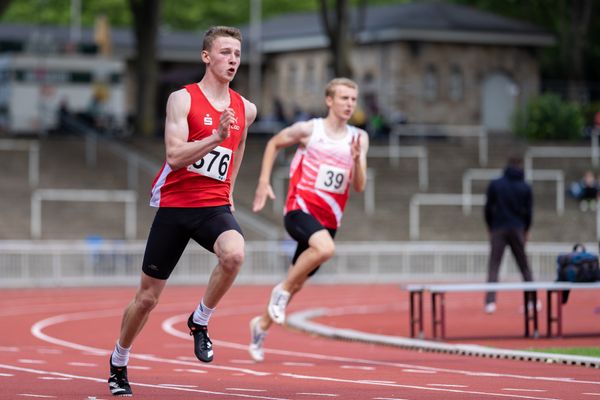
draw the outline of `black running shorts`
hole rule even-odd
[[[147,240],[142,269],[144,273],[154,278],[167,280],[175,267],[190,239],[192,239],[209,251],[214,252],[214,244],[221,233],[232,229],[242,234],[242,230],[232,214],[228,205],[223,206],[196,208],[171,208],[163,207],[159,208],[156,214]]]
[[[326,228],[313,216],[300,210],[295,210],[287,213],[284,218],[284,223],[286,230],[294,240],[298,242],[296,250],[292,260],[292,266],[296,261],[301,253],[308,249],[310,237],[315,233],[321,230],[326,229],[334,239],[336,233],[335,229]],[[314,275],[320,267],[320,264],[308,275],[310,276]]]

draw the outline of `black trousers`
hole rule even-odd
[[[505,248],[508,244],[511,250],[524,281],[532,281],[533,279],[531,270],[525,252],[525,234],[523,230],[517,229],[498,229],[491,232],[490,244],[491,248],[488,266],[488,275],[487,282],[498,282],[499,271]],[[485,303],[495,302],[496,296],[496,292],[487,292],[485,298]]]

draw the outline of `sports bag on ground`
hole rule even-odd
[[[594,282],[600,280],[600,270],[598,258],[598,255],[587,252],[585,248],[582,244],[575,244],[571,253],[561,254],[557,257],[557,281],[576,282]]]

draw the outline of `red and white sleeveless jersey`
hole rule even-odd
[[[245,110],[242,96],[229,88],[230,100],[229,107],[233,109],[236,117],[235,121],[230,127],[230,136],[201,159],[189,166],[174,170],[165,162],[155,179],[152,188],[150,205],[154,207],[205,207],[225,205],[230,204],[231,174],[233,170],[235,153],[239,144],[245,128]],[[212,106],[197,84],[196,83],[185,86],[191,97],[191,104],[187,119],[189,129],[188,142],[197,141],[209,136],[218,126],[221,113]]]
[[[314,216],[325,228],[336,229],[340,226],[343,213],[349,194],[353,162],[351,154],[351,144],[354,137],[358,138],[359,131],[354,127],[347,124],[347,132],[345,137],[341,139],[332,139],[326,135],[323,118],[313,119],[313,132],[306,147],[297,149],[290,168],[290,180],[284,213],[299,209]]]

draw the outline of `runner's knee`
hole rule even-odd
[[[219,256],[219,263],[226,272],[231,273],[237,274],[239,271],[244,261],[244,251],[243,247],[234,248],[223,250]]]
[[[335,251],[335,243],[331,240],[329,241],[321,241],[317,243],[312,246],[315,250],[319,256],[319,260],[321,260],[320,264],[330,259],[334,255]]]
[[[159,298],[151,292],[147,291],[141,291],[136,294],[135,303],[138,309],[145,312],[149,312],[157,306]]]

